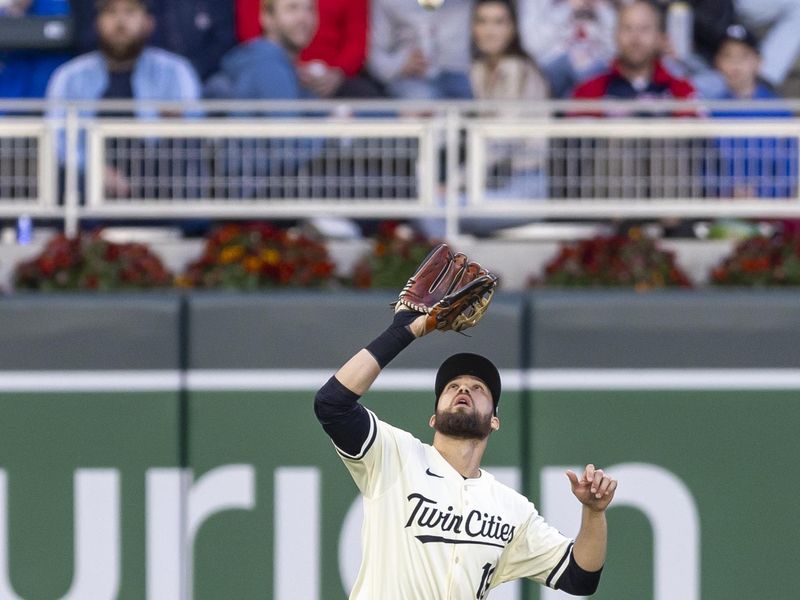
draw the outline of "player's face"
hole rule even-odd
[[[616,36],[619,60],[626,66],[630,68],[642,68],[648,65],[660,54],[663,44],[663,37],[660,27],[660,21],[659,16],[655,9],[643,3],[638,3],[628,6],[620,12]]]
[[[460,376],[450,381],[445,387],[438,401],[436,412],[430,423],[439,433],[453,437],[467,439],[485,439],[494,430],[499,429],[499,421],[493,413],[494,406],[491,394],[487,386],[481,379],[470,376]]]
[[[152,29],[152,21],[145,9],[138,1],[130,0],[117,0],[107,5],[97,16],[97,27],[100,47],[106,55],[116,60],[133,60],[140,54]]]

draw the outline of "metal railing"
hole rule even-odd
[[[103,119],[87,124],[89,157],[87,214],[107,216],[131,216],[145,211],[157,217],[197,215],[309,216],[322,211],[353,216],[406,215],[433,205],[436,155],[435,122],[414,120],[392,121],[362,120],[339,122],[291,119],[270,121],[211,119],[190,122],[152,123],[145,127],[138,121],[115,122]],[[124,174],[125,183],[120,190],[110,185],[109,169]]]
[[[800,125],[800,103],[560,102],[540,104],[364,102],[356,103],[306,102],[173,103],[81,102],[55,106],[46,103],[0,101],[0,217],[25,215],[61,219],[68,234],[76,232],[82,219],[242,218],[300,218],[323,215],[444,219],[448,236],[456,236],[468,220],[565,218],[572,219],[726,216],[800,217],[799,167]]]
[[[53,138],[52,133],[42,119],[21,118],[0,122],[0,216],[18,216],[24,213],[39,216],[56,216],[58,212],[56,205],[57,179],[53,171]]]

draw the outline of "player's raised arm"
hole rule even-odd
[[[400,310],[395,314],[392,324],[387,329],[368,345],[355,355],[336,372],[335,377],[340,383],[357,395],[362,395],[367,392],[382,369],[416,338],[426,334],[425,323],[427,316],[414,311],[406,310]]]
[[[383,368],[414,340],[436,329],[460,331],[476,324],[487,309],[498,281],[497,277],[471,262],[462,254],[453,254],[445,244],[439,244],[428,255],[400,293],[392,323],[386,330],[352,357],[317,393],[314,406],[317,417],[338,448],[357,457],[372,429],[370,414],[358,403],[360,396],[367,392]]]
[[[563,581],[559,581],[560,588],[573,594],[586,595],[593,594],[597,587],[606,556],[607,536],[607,526],[605,512],[613,498],[618,482],[601,469],[596,469],[594,465],[588,464],[580,478],[572,471],[567,471],[573,493],[583,506],[581,527],[572,550],[570,569],[562,577]]]

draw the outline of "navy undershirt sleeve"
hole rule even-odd
[[[358,402],[360,397],[341,383],[334,376],[317,392],[314,405],[315,414],[325,430],[341,453],[350,458],[360,459],[366,452],[374,441],[376,434],[375,417]],[[396,313],[390,326],[366,347],[382,369],[416,338],[408,326],[422,313],[402,309]]]
[[[328,381],[317,393],[315,397],[314,408],[317,418],[338,449],[351,456],[360,458],[372,430],[372,417],[365,407],[358,402],[360,396],[348,389],[333,376]]]
[[[573,555],[570,553],[568,565],[563,573],[554,586],[556,590],[561,590],[569,594],[579,596],[588,596],[594,594],[598,587],[602,571],[602,568],[594,572],[590,572],[583,569],[576,562]]]

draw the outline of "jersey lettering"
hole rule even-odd
[[[543,584],[565,554],[570,541],[548,525],[526,498],[498,481],[488,472],[473,480],[462,480],[450,471],[445,459],[432,447],[419,441],[407,432],[375,419],[375,443],[361,460],[340,455],[362,493],[369,499],[363,506],[367,534],[363,538],[362,564],[351,591],[350,600],[392,600],[441,598],[489,600],[492,589],[503,582],[526,577]],[[387,571],[385,558],[388,547],[396,558]]]
[[[437,530],[459,534],[464,533],[475,541],[457,540],[427,535],[415,536],[424,543],[432,542],[457,543],[473,543],[502,547],[513,539],[515,527],[507,523],[502,523],[502,517],[475,510],[470,511],[466,516],[455,514],[453,506],[448,506],[445,511],[438,507],[438,502],[419,493],[412,493],[406,498],[412,505],[412,511],[405,525],[406,529],[415,524],[420,528]],[[480,537],[485,540],[498,540],[506,544],[499,544],[486,541],[477,541]]]

